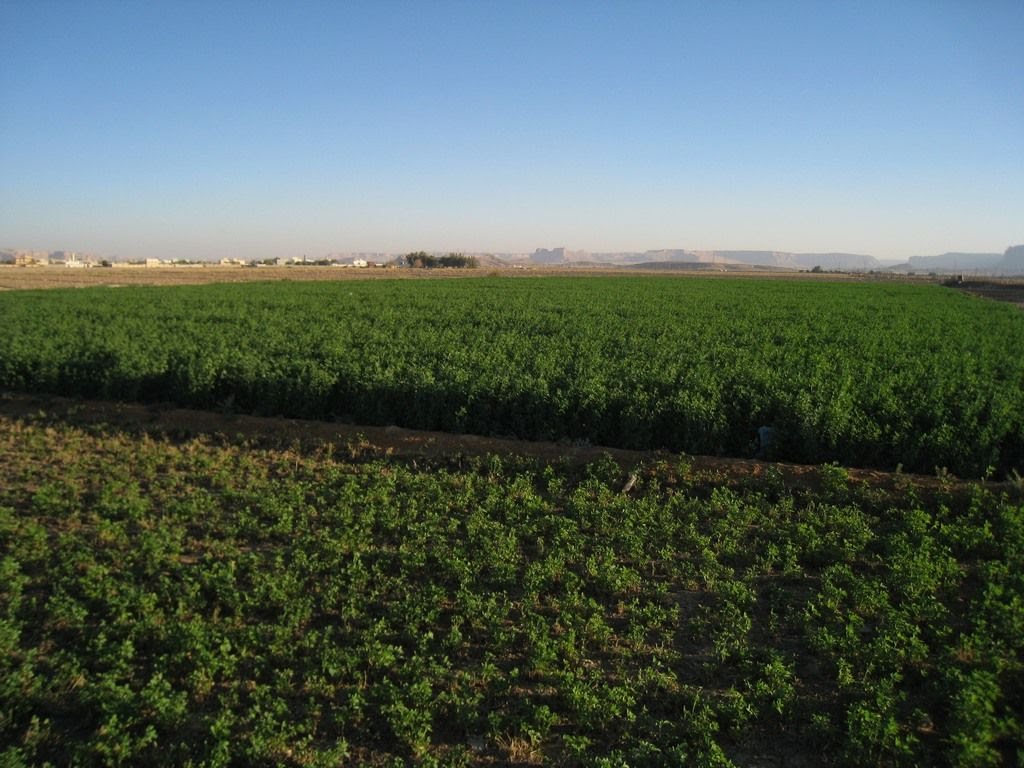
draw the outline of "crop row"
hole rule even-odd
[[[0,296],[0,388],[171,403],[203,408],[525,438],[583,440],[607,446],[784,459],[934,472],[937,466],[972,477],[1024,468],[1024,315],[1014,309],[930,286],[645,278],[514,279],[484,278],[453,281],[385,281],[12,292]]]
[[[1024,506],[979,487],[923,500],[913,491],[891,495],[850,485],[842,469],[825,466],[818,491],[793,491],[771,474],[756,486],[730,486],[691,474],[684,463],[651,464],[628,475],[608,459],[580,471],[496,458],[428,467],[366,459],[329,445],[314,451],[195,439],[182,442],[66,427],[39,419],[0,422],[0,657],[0,760],[5,764],[263,765],[556,763],[726,766],[770,762],[857,765],[1013,765],[1024,757]]]

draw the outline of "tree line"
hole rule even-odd
[[[407,266],[417,268],[434,268],[441,267],[464,268],[474,268],[478,266],[476,257],[466,255],[462,253],[451,252],[443,256],[435,256],[422,251],[407,254],[404,258]]]

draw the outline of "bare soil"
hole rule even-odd
[[[128,266],[81,268],[0,265],[0,290],[18,290],[104,286],[112,287],[146,285],[181,285],[270,281],[334,281],[380,279],[446,279],[495,276],[524,278],[550,276],[581,276],[604,275],[632,276],[651,274],[666,277],[714,277],[798,280],[854,281],[869,279],[864,275],[732,270],[719,272],[700,270],[649,270],[603,266],[570,266],[482,267],[475,269],[415,269],[388,267],[353,268],[301,266],[247,267],[209,264],[196,266],[168,266],[154,267]]]
[[[770,480],[780,481],[788,487],[818,488],[825,472],[818,466],[740,458],[680,455],[657,451],[637,451],[565,442],[541,442],[405,429],[395,426],[365,426],[306,420],[218,413],[177,407],[170,404],[149,405],[26,394],[0,393],[0,417],[58,422],[81,426],[99,426],[181,440],[206,435],[232,440],[241,439],[315,448],[327,443],[347,449],[354,457],[392,457],[407,460],[448,460],[474,456],[521,456],[545,462],[579,466],[607,456],[629,471],[642,464],[665,459],[686,466],[689,477],[736,485]],[[937,477],[847,467],[848,482],[884,490],[898,491],[912,487],[921,491],[964,490],[970,485],[951,476]],[[1010,483],[985,482],[992,490],[1009,489]]]
[[[101,286],[181,285],[267,281],[299,281],[342,280],[433,276],[426,270],[416,270],[387,268],[291,267],[252,267],[212,265],[188,266],[143,267],[131,266],[80,268],[73,269],[50,266],[34,266],[30,267],[0,266],[0,290],[64,288]],[[430,270],[451,278],[458,272],[472,274],[478,270]]]

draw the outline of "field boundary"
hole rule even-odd
[[[719,479],[724,485],[777,479],[791,487],[818,488],[830,467],[753,459],[682,454],[663,451],[640,451],[568,442],[545,442],[417,430],[391,426],[360,425],[290,418],[229,414],[180,407],[167,403],[150,405],[37,394],[0,392],[0,417],[58,422],[76,426],[98,426],[174,439],[214,436],[229,440],[255,440],[314,449],[328,443],[347,448],[355,455],[406,460],[449,460],[461,457],[514,456],[578,467],[609,456],[626,470],[655,461],[684,459],[691,475]],[[981,483],[988,491],[1013,491],[1014,482],[963,480],[949,474],[934,476],[859,468],[843,467],[849,482],[883,490],[962,491]]]

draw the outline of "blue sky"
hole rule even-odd
[[[0,74],[0,247],[85,250],[110,256],[199,258],[319,255],[337,251],[467,250],[524,252],[558,245],[594,251],[664,248],[848,251],[893,258],[947,251],[998,251],[1024,241],[1024,10],[1022,2],[547,2],[117,2],[0,0],[5,43]]]

